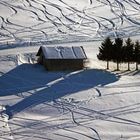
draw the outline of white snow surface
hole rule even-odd
[[[78,71],[56,72],[48,72],[40,65],[36,64],[35,53],[23,53],[25,48],[16,48],[12,51],[9,49],[2,51],[1,49],[0,66],[0,106],[1,115],[0,120],[0,139],[3,140],[8,139],[33,140],[72,140],[88,140],[92,139],[103,140],[139,140],[140,136],[140,106],[139,102],[140,98],[139,91],[140,93],[140,78],[139,71],[133,71],[134,65],[131,65],[132,71],[125,71],[126,66],[120,68],[124,71],[117,72],[113,71],[115,65],[111,63],[112,71],[106,71],[104,69],[107,64],[96,59],[96,55],[98,52],[98,47],[93,43],[85,43],[84,46],[85,51],[90,62],[88,69]],[[26,47],[27,52],[31,48],[33,52],[37,50],[32,48],[34,47]],[[64,46],[69,45],[77,46],[77,43],[73,44],[64,44]]]
[[[132,36],[130,37],[138,38],[139,34],[140,20],[140,2],[137,0],[52,0],[1,0],[0,3],[0,37],[0,42],[1,44],[5,43],[6,45],[12,44],[16,44],[16,46],[23,45],[27,45],[43,43],[58,43],[67,42],[94,41],[101,40],[107,36],[109,36],[113,38],[118,36],[121,37],[127,37]]]
[[[131,71],[126,71],[127,64],[120,65],[121,71],[112,71],[116,68],[116,64],[110,63],[111,71],[105,70],[106,63],[98,60],[96,56],[98,52],[98,48],[101,40],[106,36],[117,37],[115,36],[139,38],[139,28],[140,24],[139,17],[139,12],[140,2],[137,0],[76,0],[0,0],[0,33],[1,37],[0,54],[0,140],[140,140],[140,75],[139,71],[135,71],[135,65],[131,63]],[[83,46],[89,61],[87,69],[78,71],[56,72],[48,72],[41,66],[37,64],[35,55],[42,44],[47,44],[46,40],[52,42],[47,46]],[[17,45],[11,45],[12,42]]]

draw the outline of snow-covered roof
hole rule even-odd
[[[54,47],[47,47],[41,46],[37,54],[38,57],[42,51],[45,57],[45,59],[86,59],[87,57],[84,50],[82,46],[78,47],[77,46],[75,47],[64,47],[60,46]]]

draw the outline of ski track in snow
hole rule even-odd
[[[92,139],[101,140],[101,139],[98,133],[94,128],[88,127],[85,125],[83,124],[88,122],[86,121],[84,121],[78,122],[74,116],[75,116],[74,114],[82,115],[83,116],[89,118],[90,121],[98,118],[98,119],[105,120],[109,121],[108,118],[114,118],[116,121],[116,123],[125,123],[131,126],[132,125],[140,125],[140,123],[135,121],[118,117],[117,116],[122,114],[129,114],[132,110],[134,114],[135,107],[133,107],[129,109],[124,109],[120,111],[114,112],[112,114],[110,113],[107,114],[102,112],[87,108],[78,106],[74,104],[64,100],[58,101],[56,100],[54,105],[51,105],[53,107],[59,109],[63,110],[63,112],[68,111],[70,112],[72,117],[72,121],[78,126],[83,127],[87,129],[87,131],[93,131],[93,134],[98,138],[94,138],[94,136],[88,135],[83,134],[73,130],[66,128],[62,128],[64,129],[62,130],[68,131],[72,133],[77,133],[75,134],[81,135],[89,139]],[[56,135],[67,138],[71,139],[75,139],[75,140],[77,139],[63,134],[59,134],[55,133],[53,134]],[[33,126],[35,127],[36,125],[40,124],[40,121],[29,125],[30,126],[26,126],[27,128]],[[51,128],[50,127],[47,129],[62,129],[59,125]],[[11,130],[14,131],[18,131],[25,128],[23,128],[16,130]],[[43,103],[46,105],[50,105],[51,104],[47,103]],[[15,135],[18,135],[18,132],[14,132]],[[42,96],[40,96],[40,99],[45,98]],[[40,120],[43,121],[44,123],[48,120]],[[136,109],[140,106],[138,104],[138,107],[136,104]],[[9,134],[9,130],[6,134],[4,135]],[[25,98],[24,95],[23,97]],[[125,86],[124,84],[123,86]],[[42,129],[44,129],[43,127]]]
[[[114,118],[115,120],[112,122],[117,123],[123,124],[123,123],[131,126],[132,125],[140,126],[140,123],[135,121],[118,117],[116,116],[119,115],[120,115],[119,112],[114,113],[113,111],[112,116],[109,112],[108,114],[98,111],[84,107],[81,107],[76,105],[71,102],[69,102],[66,100],[60,100],[58,101],[56,100],[53,105],[52,105],[48,103],[43,103],[46,105],[51,106],[58,109],[63,110],[63,112],[67,112],[67,111],[71,114],[72,118],[72,120],[77,126],[86,128],[88,132],[91,131],[93,131],[93,134],[89,135],[86,135],[80,132],[74,131],[73,129],[65,127],[65,125],[63,128],[63,124],[57,125],[55,127],[47,126],[47,129],[50,130],[59,130],[63,129],[64,131],[68,131],[85,137],[91,139],[101,140],[101,139],[98,133],[95,129],[88,126],[85,124],[88,124],[88,121],[86,120],[89,120],[89,122],[98,118],[98,119],[106,121],[112,121],[108,119],[110,118]],[[36,127],[40,124],[48,122],[48,119],[42,119],[44,120],[36,121],[34,123],[24,126],[24,128],[18,129],[13,129],[14,135],[18,135],[18,131],[25,130],[23,129],[28,128],[32,130],[32,127]],[[132,113],[131,110],[134,112],[135,108],[139,108],[139,105],[135,105],[131,107],[130,108],[130,109],[125,108],[120,111],[121,114],[130,113]],[[84,120],[79,122],[77,120],[74,116],[77,115],[77,114],[86,117],[86,118],[85,122]],[[54,133],[54,135],[58,135],[66,138],[66,137],[71,139],[75,139],[76,140],[76,138],[74,137],[67,136],[63,134],[58,133]],[[45,129],[44,127],[40,127],[40,129]],[[8,132],[4,135],[9,134],[9,132]],[[75,129],[75,126],[72,126],[72,128],[74,127]],[[45,97],[40,97],[43,98]],[[59,121],[59,118],[58,119]],[[95,138],[96,137],[98,138]]]
[[[68,42],[75,39],[76,40],[84,39],[84,41],[91,40],[101,40],[107,35],[114,37],[119,36],[125,37],[130,36],[139,35],[139,33],[134,31],[138,30],[140,26],[139,17],[140,8],[139,10],[140,3],[135,0],[126,0],[124,1],[116,0],[112,2],[111,0],[104,0],[88,1],[89,5],[85,5],[82,10],[70,5],[63,0],[59,0],[59,3],[56,3],[49,0],[31,0],[33,1],[26,0],[10,2],[11,0],[7,1],[1,1],[0,6],[8,8],[8,12],[5,18],[3,13],[0,14],[1,20],[1,24],[0,22],[1,27],[0,32],[1,37],[0,42],[4,43],[11,42],[15,43],[20,42],[34,42],[34,41],[38,42],[47,40],[48,41],[53,39],[55,41],[65,41],[66,38],[70,38],[66,41]],[[98,9],[103,9],[108,11],[106,13],[112,14],[113,17],[103,16],[98,13]],[[21,15],[25,19],[29,19],[29,22],[26,23],[22,18]],[[129,14],[131,10],[132,14]],[[58,14],[52,14],[56,12]],[[16,22],[17,19],[20,22]],[[107,10],[109,7],[110,11]]]
[[[63,41],[67,40],[68,42],[75,39],[79,41],[82,37],[82,41],[93,40],[101,40],[107,35],[114,37],[122,36],[123,37],[139,35],[140,21],[139,22],[140,2],[137,0],[113,0],[115,1],[107,0],[88,0],[89,5],[84,6],[82,10],[67,3],[63,0],[59,0],[59,3],[56,3],[51,0],[24,0],[11,2],[11,0],[7,1],[2,0],[0,3],[0,6],[5,7],[9,10],[5,17],[4,12],[0,13],[0,42],[5,44],[14,43],[19,43],[18,45],[23,42],[35,42],[35,45],[45,40],[54,40]],[[140,104],[135,104],[132,106],[127,106],[120,108],[100,111],[92,109],[77,103],[71,101],[60,99],[61,100],[56,100],[51,103],[41,103],[45,106],[40,109],[46,108],[49,106],[56,109],[60,114],[52,119],[47,117],[39,120],[33,119],[25,120],[30,122],[29,124],[18,124],[18,119],[24,120],[26,119],[21,117],[14,116],[14,120],[6,120],[6,118],[0,119],[0,122],[6,126],[1,128],[3,131],[0,130],[0,136],[4,139],[8,137],[8,139],[16,139],[15,137],[20,137],[17,139],[34,138],[51,140],[55,140],[56,136],[60,138],[71,140],[79,140],[79,137],[88,140],[103,140],[100,135],[100,132],[93,127],[89,126],[90,122],[97,119],[101,121],[107,122],[111,122],[115,124],[124,124],[129,126],[127,127],[135,126],[139,127],[140,123],[139,121],[127,118],[119,117],[122,115],[127,115],[131,113],[139,113]],[[129,87],[140,87],[140,82],[132,83],[113,85],[105,87],[104,88],[108,89],[115,88],[113,89],[127,88],[129,84]],[[16,54],[16,60],[14,61],[17,66],[26,63],[33,63],[32,59],[25,60],[24,56],[21,54]],[[108,94],[102,95],[102,87],[94,87],[94,89],[97,94],[97,98],[109,96],[113,95],[120,95],[126,92],[116,92]],[[100,11],[103,8],[111,13],[113,15],[110,17],[101,15],[97,12],[99,7]],[[46,85],[38,85],[46,88],[51,88],[52,84],[63,80],[63,76],[58,79],[51,82]],[[32,92],[28,91],[28,94],[20,93],[15,95],[23,99],[27,98],[33,94]],[[30,84],[30,87],[34,85],[34,81],[25,80],[20,77],[16,77],[16,79],[21,80]],[[39,95],[40,99],[36,99],[37,103],[40,100],[44,99],[44,96]],[[32,133],[32,136],[28,135],[26,128]],[[86,133],[77,131],[82,128]],[[80,86],[84,85],[75,82],[75,85]],[[23,88],[28,88],[23,86],[24,87],[16,87],[17,90]],[[69,117],[61,120],[61,116],[65,116]],[[134,139],[138,140],[140,136],[135,136]],[[27,24],[24,20],[28,19],[30,20]],[[138,93],[140,92],[135,90],[130,92]],[[60,124],[56,123],[54,126],[54,121],[59,122],[60,120]],[[4,72],[0,71],[0,75],[4,75]],[[7,89],[8,91],[16,90],[15,89]],[[9,75],[9,77],[15,77],[15,75]],[[94,1],[98,5],[94,5]],[[91,97],[89,101],[95,97]],[[32,132],[36,131],[36,135]],[[53,12],[58,13],[53,15]],[[53,137],[49,136],[50,133]],[[128,91],[126,94],[130,94]],[[23,16],[23,20],[22,19],[21,16]],[[67,131],[69,134],[68,136]]]
[[[11,120],[7,123],[7,119],[5,123],[7,124],[6,131],[1,133],[2,136],[6,136],[8,135],[11,139],[15,139],[13,137],[21,136],[24,131],[25,129],[29,129],[30,131],[34,131],[34,129],[39,127],[38,134],[38,138],[42,139],[45,137],[46,139],[50,139],[50,137],[44,134],[46,132],[41,132],[45,129],[47,131],[54,131],[52,134],[60,137],[74,140],[78,140],[78,136],[82,137],[88,140],[88,139],[92,139],[101,140],[100,133],[93,127],[89,126],[90,122],[96,120],[96,119],[107,122],[112,122],[116,124],[125,124],[131,127],[132,126],[140,126],[140,122],[136,121],[132,119],[127,119],[119,116],[124,115],[126,115],[132,113],[139,113],[138,107],[139,109],[140,105],[140,104],[135,104],[132,106],[127,106],[123,108],[119,109],[111,110],[109,112],[104,110],[105,111],[98,111],[79,104],[74,102],[71,98],[71,100],[67,100],[59,99],[61,100],[56,100],[51,103],[40,103],[44,105],[44,108],[47,108],[47,106],[51,106],[52,108],[56,108],[60,113],[60,115],[54,120],[57,122],[61,116],[65,115],[69,116],[68,122],[63,122],[64,120],[59,124],[51,125],[48,124],[49,120],[48,118],[45,118],[38,121],[34,119],[34,122],[27,125],[20,126],[18,129],[13,127],[14,126],[18,126],[18,124],[14,123],[17,121],[10,122]],[[113,86],[114,85],[103,87],[107,89],[116,88],[125,88],[130,87],[134,87],[138,86],[139,88],[140,83],[136,81],[135,83],[118,84]],[[12,59],[15,63],[16,65],[20,65],[26,63],[30,63],[29,59],[25,58],[25,56],[21,54],[17,54],[14,61],[14,57],[9,59]],[[59,78],[53,81],[52,81],[46,85],[39,85],[45,88],[51,88],[52,85],[66,78],[72,74],[67,74],[69,75],[63,75]],[[29,84],[31,86],[35,84],[37,84],[33,81],[22,79],[19,74],[19,76],[11,75],[10,74],[6,76],[8,76],[12,78],[15,78]],[[102,95],[102,87],[94,87],[95,92],[97,92],[97,98],[104,97],[106,96]],[[29,92],[28,90],[28,94],[20,93],[17,94],[18,97],[23,98],[23,100],[36,93]],[[44,97],[42,94],[37,96],[40,98],[35,98],[33,102],[42,102],[46,98],[48,97]],[[87,133],[80,132],[75,128],[79,128],[79,129],[83,128]],[[84,84],[78,83],[75,82],[76,85],[81,87],[85,85]],[[72,134],[71,136],[66,134],[61,132],[67,132],[68,132]],[[36,137],[35,134],[32,134],[32,137]],[[121,94],[116,92],[117,93],[110,93],[113,94]],[[23,110],[21,111],[26,111],[26,108]],[[23,87],[19,87],[20,90]],[[41,134],[45,135],[41,137]],[[66,84],[71,84],[69,83],[63,83]],[[16,115],[13,117],[16,118]],[[6,89],[9,90],[11,89]],[[106,94],[107,97],[108,95]],[[29,137],[31,136],[26,136]]]

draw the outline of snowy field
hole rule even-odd
[[[100,42],[105,37],[109,35],[113,38],[118,36],[121,37],[132,37],[138,40],[140,33],[140,2],[136,0],[52,0],[1,0],[0,5],[0,79],[0,140],[140,140],[140,75],[139,71],[134,71],[134,65],[131,66],[132,71],[125,71],[125,66],[120,65],[121,71],[113,71],[117,66],[111,63],[112,70],[105,72],[106,63],[98,61],[96,56]],[[77,46],[82,45],[84,48],[89,60],[88,69],[79,71],[55,72],[48,72],[41,66],[37,64],[35,56],[40,44],[46,44],[50,46],[58,45],[66,46]]]
[[[52,0],[1,0],[0,3],[0,43],[10,44],[13,43],[17,43],[17,45],[33,45],[41,43],[45,44],[46,43],[74,42],[85,41],[91,41],[102,40],[106,36],[110,36],[114,37],[118,36],[123,37],[129,37],[129,36],[137,38],[140,34],[139,30],[140,24],[140,4],[139,0]]]

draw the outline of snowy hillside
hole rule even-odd
[[[140,2],[137,0],[52,0],[0,0],[0,26],[1,24],[0,33],[0,43],[10,43],[14,42],[23,43],[27,43],[34,42],[47,41],[50,43],[64,42],[85,41],[102,40],[106,36],[110,36],[114,37],[118,36],[125,37],[131,36],[138,37],[140,33],[139,34],[140,20]]]
[[[98,69],[96,69],[104,66],[94,57],[97,52],[96,49],[87,46],[88,49],[86,51],[89,57],[91,56],[90,52],[94,52],[93,59],[93,64],[91,69],[72,72],[47,72],[43,67],[36,64],[32,64],[34,56],[34,54],[15,54],[1,55],[0,60],[0,75],[1,73],[0,82],[0,109],[1,113],[0,122],[0,140],[6,140],[16,139],[23,140],[57,140],[110,140],[140,140],[140,106],[139,102],[140,98],[139,91],[140,93],[140,77],[139,72],[133,71],[126,71],[115,73]]]
[[[117,66],[110,62],[111,71],[104,71],[106,63],[98,61],[96,56],[100,42],[106,36],[117,37],[115,36],[139,38],[140,16],[140,2],[137,0],[1,0],[0,3],[0,61],[0,140],[140,140],[140,72],[134,70],[134,64],[131,64],[131,71],[126,71],[125,65],[120,65],[121,71],[113,71]],[[83,46],[90,63],[88,65],[89,68],[85,70],[61,72],[48,72],[41,66],[36,63],[36,54],[41,43],[50,46]],[[16,47],[10,46],[9,43],[16,43]]]

